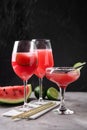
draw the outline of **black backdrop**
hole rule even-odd
[[[15,40],[27,39],[38,38],[46,38],[51,39],[51,41],[53,52],[55,62],[55,66],[71,66],[75,63],[79,61],[83,62],[87,60],[87,19],[86,21],[87,13],[87,5],[85,1],[77,0],[52,0],[54,1],[48,0],[0,0],[0,84],[1,86],[10,85],[22,84],[22,82],[15,74],[12,69],[11,64],[11,54],[13,46]],[[87,65],[85,65],[85,66],[81,71],[81,76],[78,81],[77,81],[73,83],[68,87],[67,91],[87,91]],[[30,83],[32,84],[33,88],[38,85],[38,79],[36,76],[32,76],[32,77],[29,82]],[[45,78],[44,79],[44,84],[43,82],[44,87],[48,87],[52,86],[57,87],[55,84],[49,81]]]

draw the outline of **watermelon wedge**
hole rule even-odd
[[[24,86],[22,85],[17,85],[15,86],[10,86],[0,87],[0,103],[13,104],[22,103],[24,100]],[[31,84],[28,84],[26,88],[27,96],[27,100],[30,96],[32,91],[32,87]]]

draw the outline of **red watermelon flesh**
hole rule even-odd
[[[14,104],[18,103],[22,103],[24,100],[24,86],[22,85],[17,85],[15,86],[10,86],[0,87],[0,102],[3,103]],[[26,88],[27,96],[27,100],[30,96],[32,91],[32,87],[29,83],[29,86],[28,84]]]
[[[19,53],[16,55],[16,62],[20,65],[25,65],[23,66],[29,65],[30,61],[29,62],[29,57],[27,53],[23,54]]]

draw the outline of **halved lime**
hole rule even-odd
[[[50,87],[47,91],[47,96],[49,100],[57,100],[59,95],[59,93],[57,89],[53,87]]]
[[[36,86],[34,89],[34,94],[37,99],[39,99],[40,87],[41,86]],[[42,96],[44,99],[46,96],[46,91],[43,87]]]

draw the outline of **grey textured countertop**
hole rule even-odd
[[[75,114],[71,115],[57,115],[52,111],[49,112],[45,114],[37,119],[33,120],[24,120],[26,119],[19,121],[14,121],[9,117],[2,117],[2,113],[3,113],[13,108],[11,107],[13,106],[4,106],[0,105],[0,130],[20,130],[18,129],[23,130],[87,130],[87,93],[85,92],[66,92],[65,98],[67,107],[68,107],[74,110],[75,112]]]

